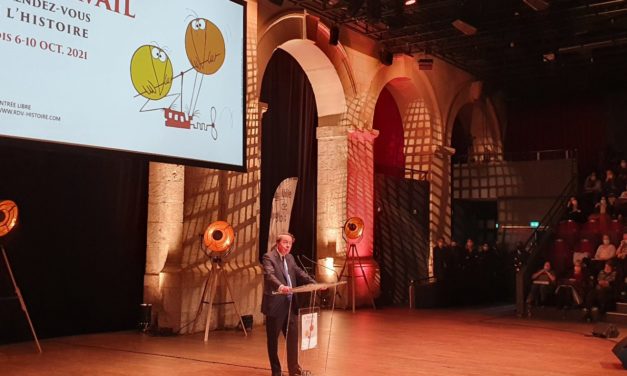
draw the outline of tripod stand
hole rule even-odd
[[[367,287],[373,308],[376,309],[376,307],[373,294],[368,281],[355,243],[349,243],[349,247],[344,264],[338,278],[340,282],[343,276],[350,280],[351,284],[352,295],[352,312],[355,313],[355,277],[363,277],[364,280]],[[361,275],[356,276],[354,273],[354,267],[356,263],[361,271]],[[347,274],[345,276],[344,274],[346,270]]]
[[[208,304],[208,311],[204,336],[204,341],[207,342],[209,333],[213,304],[219,304],[224,305],[229,304],[233,304],[235,310],[245,335],[247,337],[247,332],[245,327],[236,302],[234,300],[234,296],[226,274],[226,271],[223,267],[223,262],[221,256],[211,256],[212,267],[205,283],[203,294],[201,300],[201,304]],[[231,297],[232,301],[217,303],[214,302],[217,286],[220,281],[223,283]],[[207,292],[209,293],[208,300],[207,299]]]
[[[25,303],[20,290],[15,280],[4,246],[0,245],[2,252],[4,261],[6,266],[14,288],[17,297],[11,297],[12,299],[16,298],[19,300],[21,308],[25,315],[35,342],[38,352],[42,354],[42,349],[39,342],[33,325],[31,320]]]

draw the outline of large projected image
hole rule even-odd
[[[159,160],[244,170],[245,133],[244,64],[245,2],[230,0],[51,0],[0,0],[0,136],[134,152],[151,155]]]

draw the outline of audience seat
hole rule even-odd
[[[554,242],[551,250],[549,255],[549,259],[553,268],[559,277],[562,275],[572,267],[572,253],[570,247],[564,239],[558,238]]]
[[[589,240],[593,243],[599,243],[601,236],[600,226],[599,221],[594,219],[590,219],[585,223],[582,226],[579,232],[580,238],[585,238]]]
[[[579,224],[572,220],[564,220],[559,223],[557,227],[557,237],[562,239],[571,246],[575,244],[578,239],[579,228]]]

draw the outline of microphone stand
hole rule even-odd
[[[338,281],[339,283],[340,279],[339,274],[335,270],[334,268],[330,268],[325,265],[319,263],[303,255],[299,255],[302,256],[307,261],[315,265],[331,271],[335,274],[337,282]],[[341,299],[342,297],[340,291],[336,287],[335,291],[335,295]]]
[[[339,275],[335,270],[334,268],[330,268],[311,259],[310,259],[303,255],[300,255],[306,260],[311,263],[324,268],[324,269],[332,271],[335,275],[338,281],[339,281]]]

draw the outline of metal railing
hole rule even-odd
[[[567,209],[566,203],[568,198],[576,194],[577,188],[577,175],[574,173],[570,180],[556,199],[549,210],[540,221],[539,225],[532,233],[524,244],[524,248],[529,254],[527,261],[516,275],[516,309],[518,315],[523,315],[525,311],[525,299],[531,284],[531,276],[543,261],[540,257],[543,252],[552,238],[556,226],[563,217]]]
[[[546,160],[569,159],[577,160],[577,150],[561,149],[549,149],[547,150],[521,152],[510,152],[500,153],[488,151],[457,155],[453,155],[453,163],[486,163],[496,161],[541,161]]]

